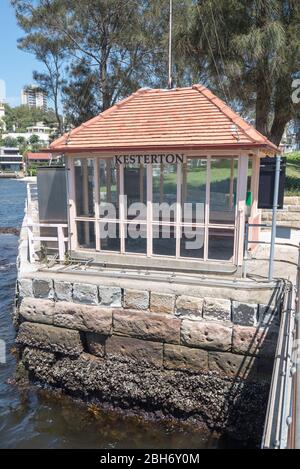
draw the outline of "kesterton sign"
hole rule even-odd
[[[125,155],[115,155],[115,165],[128,164],[160,164],[164,163],[169,164],[184,163],[184,154],[177,154],[169,153],[167,154],[153,154],[133,155],[129,154]]]

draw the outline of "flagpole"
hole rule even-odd
[[[170,6],[169,25],[169,64],[168,83],[168,88],[171,89],[173,88],[172,69],[172,33],[173,13],[173,0],[170,0]]]

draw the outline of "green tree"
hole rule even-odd
[[[33,126],[38,122],[42,122],[50,127],[55,125],[56,121],[56,117],[54,112],[50,110],[46,112],[42,109],[34,108],[30,108],[24,105],[15,107],[10,107],[7,103],[5,106],[5,116],[4,120],[6,125],[7,132],[11,132],[15,131],[20,132],[26,132],[27,127]]]
[[[216,89],[220,90],[223,97],[248,114],[252,111],[255,118],[256,128],[271,139],[276,145],[280,143],[286,124],[299,112],[292,103],[292,83],[294,78],[298,77],[300,69],[300,2],[293,0],[198,0],[193,3],[190,23],[180,40],[185,39],[187,52],[195,63],[201,58],[205,59],[203,64],[207,81]]]
[[[69,82],[63,89],[63,100],[66,122],[66,126],[77,126],[93,117],[101,112],[100,99],[98,87],[98,80],[95,72],[84,58],[75,63],[74,61],[69,70]]]
[[[2,140],[2,146],[7,147],[17,148],[18,147],[18,143],[17,139],[11,137],[7,137]]]
[[[33,77],[43,91],[47,94],[48,98],[52,101],[57,122],[60,133],[63,133],[63,119],[60,112],[61,91],[65,81],[63,75],[64,51],[63,43],[56,39],[51,39],[38,32],[33,34],[29,34],[24,38],[19,41],[19,47],[25,51],[34,53],[37,59],[43,63],[45,67],[45,71],[43,72],[33,71]],[[20,23],[22,24],[21,18]]]
[[[90,67],[91,81],[97,80],[97,99],[99,106],[102,111],[113,105],[116,101],[134,91],[142,85],[157,83],[157,65],[166,51],[162,52],[161,44],[164,38],[159,34],[168,17],[164,15],[162,21],[157,17],[158,5],[162,9],[161,1],[155,0],[82,0],[40,0],[34,2],[27,0],[10,0],[15,9],[18,21],[26,34],[22,44],[29,42],[32,52],[41,35],[46,36],[54,43],[62,44],[66,52],[65,59],[71,73],[70,82],[77,79],[76,72],[84,60],[84,67]],[[168,2],[164,1],[163,6],[165,10],[168,6]],[[157,55],[157,60],[152,59]]]
[[[40,141],[39,136],[34,134],[31,137],[30,135],[29,142],[29,143],[33,145],[39,143]]]

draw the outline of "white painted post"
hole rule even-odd
[[[61,226],[57,226],[58,243],[59,253],[59,259],[62,263],[64,261],[65,251],[65,245],[63,227]]]
[[[207,156],[206,175],[206,192],[205,213],[205,217],[204,224],[205,222],[204,244],[204,261],[206,262],[208,260],[208,256],[209,234],[209,227],[208,229],[210,218],[210,204],[211,174],[211,156]]]
[[[31,196],[30,185],[28,182],[27,187],[27,214],[30,214],[31,200]]]
[[[27,227],[28,245],[29,257],[29,261],[31,264],[34,263],[35,260],[34,255],[34,246],[33,231],[33,226],[28,224]]]
[[[276,234],[277,220],[278,201],[279,195],[280,174],[281,172],[281,154],[276,155],[276,161],[275,180],[274,184],[273,207],[272,220],[271,237],[270,254],[269,263],[269,267],[268,280],[271,281],[273,280],[274,267],[275,249]]]
[[[70,240],[69,249],[75,251],[78,245],[77,234],[76,213],[76,203],[75,172],[74,161],[69,155],[67,158],[68,169],[69,171],[68,178],[69,200],[69,236]]]
[[[181,204],[182,200],[182,165],[178,163],[177,166],[177,192],[176,213],[176,224],[175,228],[176,244],[176,258],[180,258],[181,238],[182,234],[181,230],[182,214],[182,208]]]
[[[153,223],[152,225],[153,219],[153,169],[152,164],[150,164],[146,166],[147,176],[147,257],[151,257],[153,253]]]
[[[121,254],[125,254],[125,205],[124,184],[124,165],[119,166],[120,172],[120,189],[119,198],[120,226],[119,231],[120,235],[120,248]],[[127,206],[126,208],[126,215],[127,213]],[[127,205],[127,200],[126,203]]]
[[[100,163],[98,158],[96,156],[94,159],[94,188],[95,192],[94,201],[95,223],[95,229],[96,247],[96,251],[100,251],[101,244],[100,241],[100,183],[99,185],[100,180],[99,175],[100,177],[99,167]]]
[[[234,171],[235,159],[233,158],[231,158],[231,163],[230,180],[230,208],[232,211],[234,204]]]
[[[245,217],[246,198],[247,188],[248,166],[248,155],[239,155],[238,172],[237,197],[237,207],[238,221],[236,239],[236,245],[237,249],[236,253],[237,257],[237,265],[241,267],[243,263],[244,251],[244,239]]]
[[[82,173],[83,181],[82,179],[83,200],[84,216],[89,216],[89,200],[88,185],[89,181],[88,176],[89,178],[88,171],[88,158],[83,158],[81,159],[82,165]],[[90,227],[89,222],[84,222],[84,240],[86,245],[89,246],[90,242]]]

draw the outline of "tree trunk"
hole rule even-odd
[[[100,75],[102,94],[102,111],[104,111],[108,109],[111,105],[111,95],[109,90],[108,75],[107,67],[108,55],[108,50],[107,41],[102,40],[104,41],[103,42],[101,49]]]
[[[286,126],[288,122],[292,119],[293,115],[292,108],[293,110],[291,97],[292,93],[292,80],[290,76],[283,76],[278,79],[276,85],[275,94],[274,117],[272,127],[270,133],[270,139],[275,145],[279,146]]]
[[[264,135],[267,136],[269,133],[269,116],[271,105],[271,94],[269,85],[266,78],[268,74],[267,69],[268,65],[266,60],[264,63],[259,65],[257,70],[256,83],[257,90],[256,105],[256,129]]]
[[[59,129],[59,131],[60,135],[62,135],[64,131],[62,119],[59,112],[58,99],[58,93],[56,93],[54,98],[54,102],[55,112],[56,117]]]

